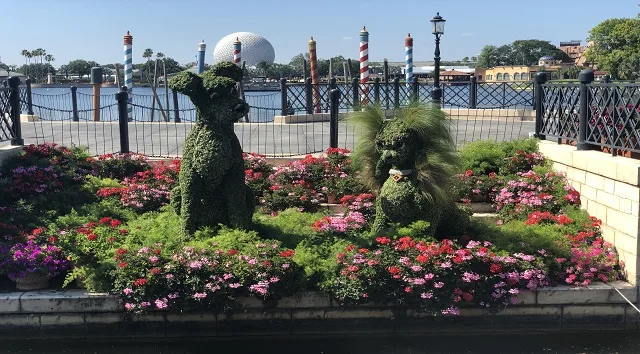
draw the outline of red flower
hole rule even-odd
[[[32,231],[32,234],[36,236],[41,234],[44,230],[45,232],[45,228],[37,228]]]
[[[473,171],[471,170],[466,170],[465,172],[465,176],[467,177],[471,177],[473,175]]]
[[[469,293],[466,293],[466,292],[462,294],[462,296],[466,302],[471,302],[473,299],[473,295]]]
[[[383,236],[381,237],[377,237],[376,240],[379,244],[387,244],[391,242],[392,241],[388,238]]]
[[[91,228],[95,227],[96,225],[96,223],[94,222],[91,222],[87,223],[86,227]]]
[[[113,237],[109,237],[107,240],[108,243],[113,243],[115,240],[115,238]]]
[[[120,248],[116,251],[116,255],[123,255],[127,253],[128,251],[126,249]]]
[[[156,267],[150,269],[150,273],[156,275],[161,273],[161,272],[160,268]]]
[[[295,253],[295,251],[290,249],[283,251],[280,254],[281,257],[292,257]]]
[[[355,245],[351,244],[349,245],[344,249],[348,252],[350,252],[354,250],[355,249]]]
[[[349,266],[348,269],[351,272],[355,272],[359,270],[359,267],[355,265],[351,265],[353,266]]]
[[[123,223],[120,220],[114,219],[112,221],[111,219],[110,226],[113,228],[115,228],[121,225]]]
[[[135,279],[134,286],[142,286],[146,285],[147,281],[145,278],[140,278],[136,280]]]
[[[490,267],[490,272],[493,273],[499,273],[502,269],[501,265],[497,264],[491,264]]]
[[[162,252],[158,249],[155,249],[154,252],[154,254],[158,255]]]
[[[88,235],[87,238],[89,241],[93,241],[97,239],[97,235],[92,233],[93,234]]]
[[[238,253],[238,251],[234,249],[230,249],[227,253],[232,256]]]
[[[120,262],[118,265],[119,268],[125,268],[127,265],[127,263],[125,262]]]
[[[358,250],[358,253],[365,254],[369,252],[370,251],[366,248],[362,248]]]
[[[394,266],[390,266],[388,269],[389,273],[393,274],[396,275],[394,274],[399,274],[401,271],[402,270],[398,267]]]
[[[99,220],[99,224],[106,224],[111,222],[111,218],[107,217],[104,217]]]
[[[128,234],[128,230],[124,229],[122,229],[121,228],[120,233],[124,235]]]
[[[52,243],[56,242],[56,238],[53,236],[52,236],[48,238],[48,240],[51,244]]]
[[[406,293],[410,293],[412,292],[412,288],[408,286],[407,287],[406,286],[404,290]]]
[[[416,260],[421,263],[426,263],[429,259],[430,258],[426,255],[422,255],[422,254],[417,256]]]

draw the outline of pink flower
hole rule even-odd
[[[155,299],[155,304],[158,309],[163,309],[168,307],[167,300],[165,299],[157,299],[156,301]]]
[[[437,282],[433,284],[434,287],[439,289],[440,287],[441,289],[444,285],[444,283],[443,282]]]
[[[135,304],[131,303],[125,303],[125,305],[124,305],[126,310],[131,310],[135,308]]]
[[[123,292],[125,295],[129,295],[129,294],[133,293],[133,290],[130,288],[125,288],[123,291]]]
[[[433,297],[433,293],[429,292],[426,292],[421,294],[421,298],[425,299],[429,299]]]
[[[192,296],[196,299],[203,299],[207,297],[207,294],[205,293],[196,293]]]
[[[231,283],[233,284],[229,284],[229,287],[234,289],[237,288],[241,287],[241,284],[239,283]]]

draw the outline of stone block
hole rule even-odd
[[[291,314],[289,310],[285,309],[275,309],[255,310],[251,309],[226,315],[218,314],[217,321],[217,330],[218,336],[233,336],[256,335],[287,335],[291,333]]]
[[[572,159],[572,163],[571,167],[582,170],[587,170],[587,165],[588,159],[584,151],[574,151],[573,154]],[[546,157],[552,160],[554,159],[554,153],[552,152],[551,151],[549,155],[545,155]]]
[[[248,309],[263,308],[265,307],[264,302],[260,299],[256,297],[252,296],[244,296],[246,297],[241,297],[237,299],[238,304],[240,304],[243,309]]]
[[[622,182],[632,185],[636,185],[636,186],[640,184],[640,161],[632,159],[621,157],[616,157],[612,159],[616,162],[616,179]]]
[[[640,189],[638,186],[629,184],[615,180],[615,192],[614,194],[618,196],[623,198],[628,199],[634,202],[640,202]]]
[[[323,334],[355,333],[378,333],[383,334],[394,333],[396,323],[398,319],[398,313],[395,311],[403,311],[398,309],[393,310],[386,308],[340,308],[338,309],[326,310],[323,318],[322,331]]]
[[[580,191],[581,195],[590,200],[596,201],[597,199],[597,191],[595,188],[588,186],[586,184],[582,186]]]
[[[621,208],[620,207],[620,202],[621,198],[620,197],[606,192],[601,189],[597,190],[596,197],[597,202],[606,206],[610,208],[617,209]],[[630,208],[630,203],[629,206]]]
[[[631,212],[630,214],[634,216],[640,216],[640,203],[631,202]]]
[[[581,183],[577,181],[575,181],[568,179],[568,182],[570,186],[574,188],[574,189],[580,193],[583,183]]]
[[[625,310],[626,305],[613,305],[591,306],[572,306],[563,307],[562,326],[562,330],[568,331],[577,330],[621,330],[625,328],[626,315]]]
[[[41,330],[43,339],[79,338],[85,339],[85,329],[84,314],[74,314],[66,313],[64,314],[44,314],[40,316],[41,320]]]
[[[86,338],[121,338],[124,336],[125,326],[125,313],[86,313],[85,318]]]
[[[3,293],[5,294],[0,293],[0,314],[5,313],[16,313],[20,312],[20,297],[24,292],[15,292],[13,293]]]
[[[585,184],[586,184],[598,190],[604,190],[604,183],[605,177],[604,177],[590,172],[586,172],[585,180]]]
[[[599,219],[603,222],[603,226],[607,224],[607,207],[601,204],[594,201],[590,203],[589,203],[587,211],[590,215],[594,216]]]
[[[151,312],[139,315],[133,314],[126,314],[123,324],[124,338],[162,338],[166,337],[166,328],[165,313],[159,312]]]
[[[604,240],[611,243],[615,245],[615,242],[616,230],[611,227],[607,225],[603,225],[601,228],[602,236]]]
[[[541,153],[552,161],[555,161],[567,165],[573,165],[573,155],[575,151],[575,147],[567,145],[562,145],[549,141],[540,141],[538,145],[539,151]]]
[[[40,118],[38,115],[20,114],[20,121],[23,122],[36,122],[40,120]]]
[[[626,312],[625,329],[627,330],[636,331],[640,331],[640,313],[636,309],[631,306],[627,306],[626,308]],[[636,304],[636,307],[640,307],[640,304]]]
[[[104,294],[89,293],[82,289],[62,290],[48,290],[28,292],[24,293],[20,299],[22,312],[32,313],[67,312],[113,312],[122,311],[122,306],[116,296]]]
[[[568,171],[568,167],[569,168],[567,165],[557,162],[553,162],[552,164],[552,168],[556,171],[558,172],[565,173],[565,175]]]
[[[633,206],[634,204],[638,205],[638,203],[633,202],[629,199],[619,198],[619,203],[618,210],[623,213],[631,215],[633,215]],[[635,215],[633,216],[637,216],[639,215]]]
[[[278,301],[277,308],[325,308],[331,306],[331,301],[330,297],[326,294],[318,292],[305,292],[289,297],[283,298]]]
[[[40,322],[40,316],[32,314],[0,314],[0,339],[41,339]]]
[[[624,233],[625,232],[616,231],[615,236],[615,242],[614,244],[617,250],[621,251],[625,251],[631,254],[637,254],[639,245],[637,236]]]
[[[577,304],[600,304],[604,303],[615,304],[627,303],[613,288],[606,284],[597,283],[586,287],[573,287],[564,285],[551,288],[541,288],[537,290],[537,303],[541,305],[547,304],[552,305]],[[613,282],[610,284],[619,289],[630,301],[637,302],[637,290],[635,286],[625,282]]]
[[[494,331],[560,331],[561,327],[561,306],[548,305],[546,306],[514,306],[508,307],[496,313]]]
[[[536,298],[537,293],[534,291],[525,290],[520,292],[517,296],[516,301],[514,305],[533,305],[537,303]]]
[[[489,332],[493,330],[494,322],[494,315],[490,310],[482,309],[461,309],[460,316],[433,315],[412,309],[408,309],[406,317],[397,318],[396,324],[396,333],[400,334],[433,333],[458,333],[481,332]]]
[[[614,194],[615,188],[615,180],[609,178],[605,178],[604,181],[603,190],[608,193],[613,194]]]
[[[567,171],[567,176],[565,177],[571,181],[577,182],[583,184],[587,183],[586,182],[586,173],[584,170],[572,167],[569,167]]]
[[[628,214],[623,213],[615,209],[611,208],[607,208],[607,225],[609,225],[616,229],[617,231],[621,231],[627,234],[636,235],[638,234],[640,221],[638,217]]]
[[[217,333],[216,314],[210,313],[168,313],[166,316],[166,333],[167,337],[215,337]]]

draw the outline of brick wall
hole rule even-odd
[[[640,245],[639,241],[640,231],[640,161],[622,157],[613,157],[609,154],[596,151],[578,151],[575,147],[544,141],[539,144],[541,153],[553,162],[554,169],[565,173],[570,183],[581,195],[581,207],[591,215],[601,219],[603,223],[602,231],[605,240],[614,244],[619,254],[620,258],[625,264],[626,276],[631,284],[638,285],[640,281]]]

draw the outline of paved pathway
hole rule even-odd
[[[277,156],[302,155],[326,150],[329,144],[329,122],[295,124],[253,123],[236,123],[235,131],[245,151]],[[118,122],[93,122],[47,121],[42,120],[35,122],[22,122],[22,128],[25,144],[52,142],[68,146],[72,145],[88,147],[91,154],[100,154],[120,151],[120,136]],[[181,156],[185,138],[192,127],[192,123],[138,122],[130,122],[129,127],[130,151],[142,153],[152,156]],[[451,131],[458,146],[468,142],[482,139],[511,140],[527,137],[534,129],[534,122],[522,120],[518,117],[496,118],[465,117],[451,120]],[[339,147],[354,148],[354,138],[353,129],[344,123],[339,123]]]

